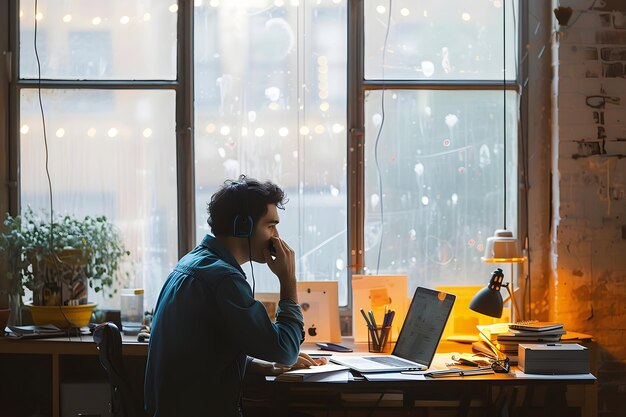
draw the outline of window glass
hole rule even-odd
[[[502,6],[504,1],[507,15],[507,44],[513,45],[516,30],[513,11],[517,9],[517,0],[492,0],[478,1],[456,0],[397,0],[393,1],[365,0],[364,5],[365,27],[365,57],[364,66],[366,79],[443,80],[502,80],[503,50],[503,39]],[[507,49],[507,79],[515,79],[514,63],[514,47]]]
[[[418,286],[434,287],[440,285],[481,285],[486,283],[493,266],[481,262],[486,240],[496,230],[504,227],[503,93],[498,91],[386,90],[368,92],[365,104],[366,140],[365,257],[368,273],[393,274],[409,274],[409,295]],[[514,221],[517,214],[517,193],[516,183],[517,150],[511,143],[517,143],[516,120],[517,95],[509,91],[507,98],[507,228],[515,232]],[[384,113],[382,106],[384,94]]]
[[[346,132],[346,2],[267,2],[233,0],[216,2],[195,2],[195,150],[197,239],[201,240],[208,231],[206,203],[225,179],[233,179],[242,173],[260,180],[272,180],[286,191],[289,201],[284,212],[280,212],[279,233],[297,253],[298,280],[339,280],[340,304],[347,304],[347,293]],[[257,292],[277,292],[280,284],[266,266],[254,265]]]
[[[153,306],[162,284],[177,260],[177,206],[175,144],[175,95],[173,91],[45,90],[41,92],[45,111],[46,129],[49,152],[49,168],[52,182],[55,214],[106,216],[120,229],[126,248],[131,251],[131,258],[124,267],[130,274],[130,281],[123,283],[131,287],[145,287],[146,306]],[[49,214],[49,198],[45,167],[45,149],[37,89],[22,89],[21,94],[20,146],[21,164],[21,199],[23,207],[30,206],[36,211],[43,210]],[[119,299],[100,299],[94,294],[89,295],[102,308],[119,308]]]
[[[118,0],[96,1],[72,0],[39,0],[36,17],[34,0],[21,0],[20,5],[20,77],[25,78],[37,78],[38,72],[34,46],[35,19],[37,19],[37,47],[41,68],[41,78],[48,79],[176,79],[177,1],[132,1]]]

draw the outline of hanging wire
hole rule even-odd
[[[45,151],[45,168],[48,185],[50,209],[50,238],[49,242],[50,250],[53,254],[54,250],[54,222],[53,195],[51,178],[49,168],[49,153],[47,137],[45,115],[41,93],[41,64],[39,56],[37,44],[38,34],[38,21],[37,17],[38,11],[38,0],[35,0],[34,7],[34,51],[37,63],[38,77],[38,85],[37,89],[38,93],[38,100],[42,122],[43,135]]]
[[[507,184],[506,173],[507,165],[506,167],[507,155],[507,117],[506,110],[507,112],[506,89],[506,16],[505,7],[506,1],[502,1],[502,6],[503,39],[503,117],[503,174],[504,214],[504,228],[506,231],[507,209]]]
[[[378,155],[378,147],[380,140],[381,133],[383,129],[385,118],[385,89],[383,87],[381,95],[381,121],[375,141],[374,153],[380,200],[380,235],[376,268],[376,274],[379,275],[379,270],[383,243],[384,207],[382,173],[380,167]],[[389,12],[387,18],[387,22],[385,34],[382,51],[382,79],[384,84],[385,78],[385,63],[389,33],[390,29],[392,5],[392,0],[389,0],[388,5]]]

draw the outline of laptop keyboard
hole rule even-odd
[[[386,356],[374,356],[372,357],[365,357],[365,359],[373,361],[380,364],[396,367],[401,367],[414,366],[410,363],[394,357]]]

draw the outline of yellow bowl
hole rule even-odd
[[[87,326],[90,320],[92,312],[96,305],[95,303],[88,303],[88,304],[73,306],[39,306],[26,303],[26,307],[29,308],[35,325],[40,325],[51,324],[63,329],[73,327],[82,327]]]

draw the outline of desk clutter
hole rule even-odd
[[[577,340],[569,337],[562,323],[535,321],[513,323],[501,323],[485,326],[478,326],[480,342],[473,343],[473,350],[491,353],[496,357],[507,357],[511,364],[517,364],[524,373],[547,374],[584,374],[589,372],[589,356],[588,349],[576,343],[560,343],[563,339],[569,341]]]

